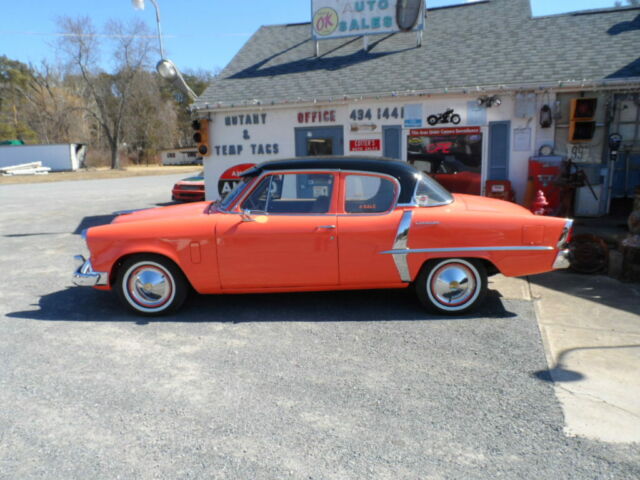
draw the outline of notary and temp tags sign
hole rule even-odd
[[[312,0],[312,36],[316,40],[344,37],[394,33],[404,31],[415,31],[424,29],[424,16],[425,0]]]

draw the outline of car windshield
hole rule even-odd
[[[244,190],[247,185],[254,177],[243,177],[239,183],[235,186],[233,190],[223,197],[217,205],[218,209],[226,212],[229,208]]]
[[[450,192],[449,192],[436,181],[430,177],[424,174],[420,174],[417,183],[414,198],[415,201],[418,206],[435,206],[448,204],[453,201],[453,197]]]

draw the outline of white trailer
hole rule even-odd
[[[174,149],[164,150],[160,152],[161,154],[162,165],[177,165],[198,164],[202,164],[202,157],[198,153],[196,148],[184,148],[180,149]]]
[[[0,167],[5,167],[34,162],[41,162],[43,167],[48,167],[53,171],[74,171],[84,164],[84,160],[86,153],[86,145],[82,144],[58,144],[56,145],[0,145]]]

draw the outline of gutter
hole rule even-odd
[[[523,91],[559,92],[580,91],[602,91],[628,89],[640,90],[640,77],[628,77],[623,79],[581,80],[568,80],[552,82],[545,82],[510,84],[500,84],[477,86],[445,87],[386,92],[378,92],[362,94],[348,94],[336,96],[322,96],[311,98],[303,98],[299,97],[295,100],[273,100],[247,99],[236,102],[216,102],[214,106],[206,102],[192,105],[190,112],[195,115],[199,113],[242,108],[252,109],[268,107],[276,107],[287,108],[293,106],[324,104],[345,104],[350,102],[373,99],[406,98],[420,96],[443,95],[502,93],[515,93]]]

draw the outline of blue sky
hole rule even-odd
[[[310,20],[310,0],[254,0],[236,1],[212,0],[157,0],[161,10],[166,53],[182,70],[195,69],[211,70],[217,67],[224,67],[252,34],[262,25],[305,22]],[[142,19],[155,31],[155,19],[153,7],[149,0],[144,11],[134,10],[130,0],[4,0],[2,7],[3,21],[0,25],[0,53],[17,60],[38,64],[43,58],[51,62],[55,60],[56,20],[59,16],[71,16],[86,15],[91,17],[97,26],[102,26],[107,19],[114,18],[125,20],[136,17]],[[585,9],[611,7],[615,0],[532,0],[533,13],[537,16]],[[464,0],[428,0],[427,5],[431,7],[462,3]]]

